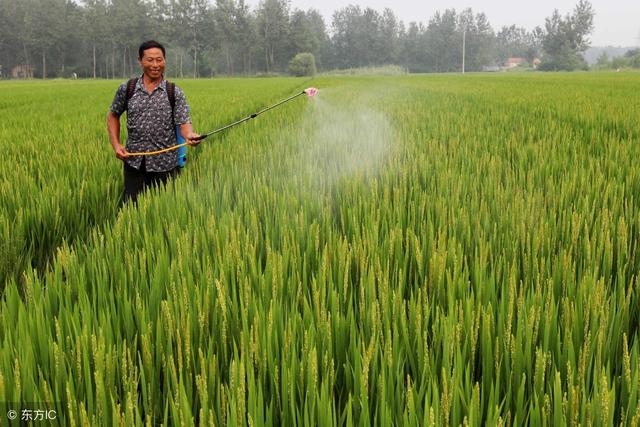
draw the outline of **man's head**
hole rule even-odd
[[[138,59],[143,71],[143,73],[153,80],[161,78],[164,72],[165,66],[165,49],[163,45],[153,40],[149,40],[141,44],[139,48],[139,57]]]

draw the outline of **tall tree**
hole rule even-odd
[[[186,60],[185,56],[190,53],[197,52],[197,46],[193,45],[198,42],[198,31],[196,27],[196,21],[198,9],[194,0],[171,0],[169,5],[170,13],[169,27],[171,30],[170,37],[176,49],[176,63],[177,68],[176,75],[182,78],[185,74]],[[192,61],[191,66],[191,71],[195,73],[196,65]]]
[[[228,75],[234,74],[234,49],[238,35],[238,29],[235,22],[236,12],[236,6],[234,0],[216,0],[216,6],[213,14],[215,25],[215,33],[218,44],[218,50],[223,60],[225,72]]]
[[[510,26],[503,26],[501,30],[497,33],[495,41],[496,41],[494,57],[498,63],[502,64],[510,57],[522,57],[526,59],[529,65],[533,65],[534,60],[540,57],[543,30],[539,27],[534,28],[530,33],[523,28],[512,25]]]
[[[138,44],[143,40],[152,38],[150,23],[151,9],[143,0],[110,0],[107,15],[109,26],[108,37],[111,47],[111,76],[116,78],[117,74],[124,79],[137,72],[136,61]]]
[[[427,56],[426,47],[427,43],[426,38],[426,29],[422,23],[411,22],[406,31],[401,35],[400,62],[411,72],[424,72],[429,71],[427,64]]]
[[[239,1],[235,10],[235,23],[238,36],[237,42],[242,65],[243,74],[248,74],[252,73],[254,65],[254,58],[256,50],[257,32],[255,19],[253,15],[250,11],[244,0],[239,0]]]
[[[3,74],[9,75],[11,69],[16,65],[30,63],[30,58],[28,51],[27,35],[32,30],[27,25],[25,18],[26,16],[26,3],[12,0],[0,0],[0,63],[3,67]]]
[[[546,18],[545,27],[546,31],[542,41],[542,46],[545,54],[540,68],[544,70],[573,70],[587,67],[582,54],[590,45],[588,37],[594,29],[593,22],[594,12],[590,3],[586,0],[579,0],[572,14],[568,14],[563,18],[556,8],[551,17]]]
[[[310,27],[310,31],[313,36],[313,46],[311,51],[314,55],[316,62],[317,68],[323,68],[327,59],[330,55],[329,51],[330,47],[330,40],[327,31],[327,26],[323,17],[319,11],[315,9],[309,9],[307,12],[307,22]]]
[[[333,32],[332,42],[337,66],[342,68],[349,67],[358,67],[380,65],[389,61],[395,54],[387,51],[390,45],[398,46],[398,26],[394,16],[388,12],[385,31],[389,32],[391,40],[384,40],[383,29],[383,16],[370,7],[363,10],[358,6],[350,5],[339,10],[334,13],[332,26]]]
[[[323,18],[317,10],[312,9],[306,12],[300,10],[296,10],[291,14],[290,23],[290,35],[291,49],[290,56],[292,57],[299,53],[306,52],[313,54],[317,65],[321,63],[327,39],[326,29]]]
[[[267,73],[278,70],[284,70],[288,59],[283,53],[283,47],[288,46],[289,26],[289,4],[288,0],[262,0],[259,4],[256,17],[257,21],[258,35],[258,42],[263,51],[265,70]]]
[[[50,73],[47,66],[52,67],[48,63],[48,59],[51,60],[51,52],[57,44],[61,42],[64,35],[63,31],[65,4],[65,0],[31,0],[26,3],[25,26],[29,29],[26,42],[31,47],[31,51],[41,59],[39,73],[42,78],[46,78]]]
[[[426,47],[428,56],[429,71],[436,72],[448,72],[459,71],[461,67],[461,55],[462,35],[458,30],[458,18],[454,9],[447,9],[442,13],[438,12],[430,19],[427,29],[427,43]]]
[[[191,49],[193,57],[193,77],[195,78],[199,76],[199,64],[198,62],[204,46],[204,38],[207,28],[207,23],[211,24],[212,21],[208,21],[208,0],[193,0],[193,19],[191,28]]]
[[[385,7],[379,20],[379,39],[377,48],[378,58],[377,62],[381,64],[396,64],[400,55],[400,35],[403,29],[403,25],[397,18],[392,10]]]
[[[87,40],[90,46],[92,63],[92,70],[91,74],[94,79],[98,76],[98,56],[102,56],[101,53],[106,51],[107,46],[105,46],[104,41],[108,36],[107,15],[107,5],[106,0],[85,0],[85,10],[82,28],[84,33],[88,35]]]
[[[496,36],[496,49],[495,56],[499,63],[503,63],[510,57],[524,57],[527,49],[527,30],[512,24],[511,26],[503,26]]]
[[[468,71],[480,71],[484,65],[490,64],[492,60],[492,52],[495,36],[486,16],[483,12],[474,15],[472,9],[468,8],[463,11],[459,16],[459,31],[462,39],[465,68]]]
[[[363,14],[359,6],[350,5],[334,12],[332,19],[332,51],[333,55],[332,62],[333,66],[339,68],[345,68],[355,66],[360,61],[355,50],[356,40],[356,34],[358,30],[358,19]]]
[[[526,38],[526,43],[527,47],[525,53],[525,57],[529,64],[533,66],[536,59],[540,58],[542,51],[542,44],[544,36],[544,32],[541,27],[537,26],[531,31],[527,33]]]
[[[55,53],[59,60],[58,75],[64,77],[77,70],[84,65],[86,58],[83,54],[83,49],[85,44],[84,35],[77,29],[82,28],[84,11],[72,0],[63,0],[64,7],[63,12],[63,20],[61,28],[62,40],[57,42],[55,48]]]

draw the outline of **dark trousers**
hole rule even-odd
[[[138,195],[144,192],[144,190],[152,186],[164,186],[171,179],[175,178],[178,174],[180,168],[178,167],[166,172],[152,172],[146,171],[145,164],[145,159],[144,156],[139,170],[124,163],[124,184],[123,203],[131,202],[136,203]]]

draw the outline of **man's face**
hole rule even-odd
[[[143,57],[139,59],[140,64],[143,70],[143,73],[153,80],[160,78],[164,72],[165,66],[165,60],[161,49],[157,48],[148,48],[143,53]]]

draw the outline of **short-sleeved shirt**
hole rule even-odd
[[[175,126],[191,122],[184,92],[176,86],[175,91],[175,105],[173,119],[172,110],[166,88],[167,81],[163,79],[159,85],[149,94],[143,84],[142,76],[140,76],[127,106],[126,94],[127,86],[126,82],[119,86],[109,110],[118,117],[127,110],[127,125],[128,135],[126,146],[128,153],[156,151],[176,145],[177,141]],[[145,156],[145,170],[152,172],[162,172],[174,169],[178,164],[177,149],[162,154]],[[125,159],[126,164],[139,170],[143,157],[139,155]]]

